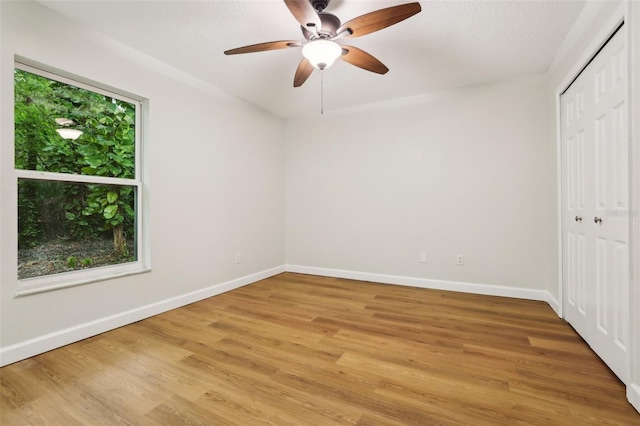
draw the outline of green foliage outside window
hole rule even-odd
[[[15,69],[15,169],[101,177],[135,179],[135,105],[124,101],[21,70]],[[59,181],[46,181],[22,178],[18,182],[18,241],[19,249],[35,247],[54,238],[81,240],[91,238],[112,238],[115,257],[131,258],[125,240],[135,238],[135,186],[85,183],[77,184],[63,184]],[[72,127],[82,131],[82,135],[77,140],[63,139],[56,130],[62,126],[56,123],[56,118],[65,118],[73,121]]]

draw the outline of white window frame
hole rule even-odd
[[[50,79],[127,102],[135,106],[135,165],[134,178],[130,179],[74,174],[47,172],[32,170],[15,169],[15,159],[12,159],[16,186],[19,179],[28,179],[32,180],[127,186],[136,188],[135,207],[136,249],[137,257],[135,261],[131,262],[28,278],[19,279],[16,296],[21,296],[91,283],[150,271],[147,258],[147,230],[144,221],[145,215],[142,208],[146,205],[143,178],[143,165],[142,120],[143,100],[124,95],[112,89],[104,89],[94,84],[85,83],[79,78],[71,78],[15,60],[15,68]],[[18,229],[14,228],[16,241]],[[17,274],[17,257],[15,265]]]

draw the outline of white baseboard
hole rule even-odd
[[[517,298],[541,301],[545,301],[551,305],[551,301],[555,300],[548,291],[531,289],[472,283],[429,279],[372,273],[295,265],[286,265],[286,272],[292,272],[306,274],[374,282],[381,283],[433,289],[445,290],[478,294]]]
[[[633,383],[629,386],[627,386],[627,399],[636,410],[640,413],[640,384]]]
[[[558,317],[563,318],[560,304],[558,300],[549,292],[547,292],[548,297],[547,297],[546,301],[549,305],[555,312],[558,316]]]
[[[5,347],[0,349],[0,366],[4,366],[74,342],[168,311],[183,306],[226,292],[230,291],[286,271],[284,266],[279,266],[195,291],[131,310],[82,324]]]

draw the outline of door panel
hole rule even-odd
[[[595,262],[595,282],[596,298],[590,298],[593,300],[596,313],[596,326],[599,331],[606,335],[608,331],[608,317],[607,313],[609,302],[609,296],[611,289],[608,288],[608,283],[607,264],[608,266],[607,257],[608,251],[606,238],[596,237]]]
[[[613,258],[613,277],[612,281],[615,285],[613,290],[615,294],[615,298],[625,298],[629,293],[629,255],[628,257],[629,249],[625,241],[614,241]],[[629,305],[626,303],[620,305],[614,313],[614,333],[613,338],[615,342],[621,349],[626,351],[628,347],[629,329]]]
[[[587,163],[589,156],[587,151],[588,141],[592,136],[585,130],[585,122],[592,116],[593,102],[585,104],[585,100],[593,99],[593,87],[586,85],[584,79],[578,79],[561,99],[561,109],[564,113],[562,135],[563,176],[564,210],[564,264],[563,269],[565,286],[565,317],[581,335],[588,333],[589,327],[586,291],[589,264],[587,260],[586,233],[589,229],[587,207],[592,197],[592,176],[587,173],[590,166]]]

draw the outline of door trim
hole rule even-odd
[[[630,186],[630,208],[632,212],[630,219],[631,245],[631,261],[630,304],[631,322],[629,331],[631,338],[631,363],[630,368],[632,385],[627,387],[627,399],[640,414],[640,325],[637,318],[640,314],[640,169],[640,120],[636,119],[630,119],[629,127],[631,153],[629,167],[631,177]],[[640,39],[640,2],[631,2],[629,6],[628,21],[632,24],[628,30],[629,65],[630,111],[631,117],[640,117],[640,70],[640,43],[636,42]]]

